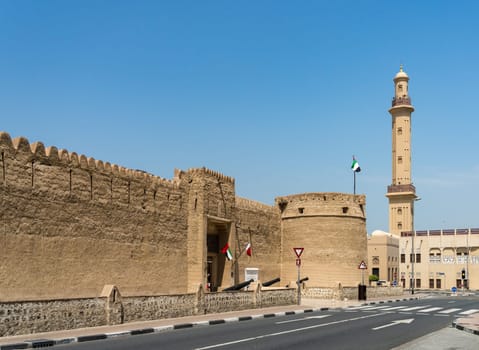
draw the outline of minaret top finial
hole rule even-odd
[[[394,81],[397,81],[398,79],[403,80],[409,80],[409,78],[405,71],[404,70],[402,62],[400,65],[400,69],[399,71],[394,78]]]

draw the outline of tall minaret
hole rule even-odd
[[[417,198],[416,194],[415,187],[412,183],[411,174],[411,115],[414,110],[408,92],[408,86],[409,76],[404,72],[401,64],[400,70],[394,78],[395,91],[395,95],[392,101],[392,106],[389,110],[392,117],[392,184],[388,187],[386,196],[389,198],[389,233],[399,234],[402,231],[410,231],[414,230],[414,202]]]

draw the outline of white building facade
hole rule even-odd
[[[454,287],[459,290],[466,289],[479,289],[479,228],[471,228],[467,229],[451,229],[419,231],[413,231],[401,232],[399,254],[400,282],[405,288],[422,289],[445,289],[450,290]]]

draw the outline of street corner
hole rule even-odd
[[[452,326],[457,329],[471,333],[477,335],[479,335],[479,313],[475,313],[467,317],[462,317],[457,319],[453,321]]]

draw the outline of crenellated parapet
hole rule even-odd
[[[82,155],[63,149],[57,149],[54,145],[46,148],[42,142],[29,143],[28,139],[24,137],[19,137],[12,139],[8,133],[0,131],[0,149],[2,156],[2,160],[7,158],[34,162],[38,162],[42,164],[63,166],[71,168],[78,168],[94,172],[110,175],[114,175],[133,179],[139,181],[145,181],[164,186],[170,186],[174,188],[178,186],[174,181],[162,178],[144,171],[129,169],[119,165],[113,164]]]
[[[146,209],[155,207],[155,201],[160,200],[165,197],[166,202],[170,197],[170,193],[180,192],[178,181],[165,179],[143,171],[130,169],[114,164],[63,149],[59,149],[54,146],[47,147],[41,142],[30,143],[25,137],[19,137],[12,139],[8,133],[0,131],[0,180],[2,185],[12,189],[16,188],[25,190],[30,188],[35,192],[46,194],[51,193],[57,198],[62,197],[77,198],[81,200],[92,200],[107,203],[114,203],[130,205]],[[181,198],[181,195],[175,195],[174,199]]]
[[[275,206],[268,205],[260,202],[236,196],[236,207],[240,209],[251,210],[255,211],[258,210],[266,212],[276,212],[277,210]]]
[[[179,179],[180,180],[187,174],[191,175],[192,176],[205,176],[205,175],[214,177],[218,179],[219,181],[227,183],[234,185],[235,181],[234,177],[227,176],[219,172],[203,167],[201,168],[189,168],[188,170],[184,171],[179,170],[175,170],[175,177]]]
[[[365,209],[366,199],[364,195],[356,195],[344,193],[326,192],[324,193],[307,193],[278,197],[276,199],[276,204],[281,211],[283,219],[303,216],[351,216],[358,217],[366,219]]]

